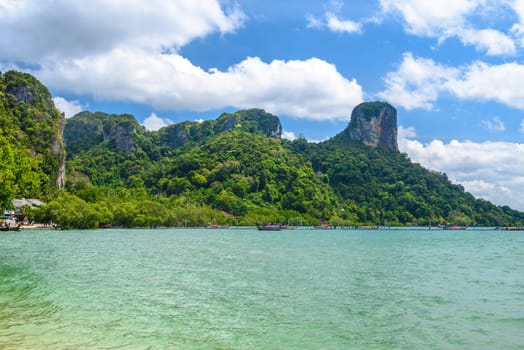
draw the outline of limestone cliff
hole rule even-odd
[[[66,171],[65,160],[66,162],[65,144],[63,138],[63,134],[65,126],[65,116],[62,122],[58,126],[58,133],[59,137],[56,138],[53,143],[53,152],[57,157],[59,163],[58,166],[58,172],[56,182],[58,189],[61,189],[65,188],[66,182]]]
[[[48,176],[49,185],[61,188],[65,185],[65,147],[62,134],[65,118],[55,107],[49,90],[35,78],[29,74],[13,71],[9,71],[0,75],[0,90],[1,106],[0,111],[2,123],[1,127],[5,128],[8,142],[11,135],[16,135],[16,140],[10,142],[20,148],[29,148],[31,155],[42,159],[41,170]]]
[[[397,136],[397,112],[395,108],[388,103],[384,102],[365,102],[355,107],[352,113],[350,123],[348,127],[344,132],[349,139],[362,142],[367,145],[375,147],[381,147],[393,150],[398,151]]]
[[[161,137],[160,138],[163,146],[168,146],[172,148],[177,148],[181,147],[190,140],[189,133],[190,123],[182,123],[170,125],[162,129],[160,133]]]
[[[128,153],[137,151],[136,139],[137,133],[144,133],[144,128],[138,124],[134,116],[127,114],[118,115],[99,112],[94,113],[90,112],[82,112],[67,120],[64,132],[64,138],[67,145],[68,153],[68,157],[78,153],[82,153],[103,142],[107,142],[109,146],[116,150]]]
[[[135,135],[137,131],[136,126],[131,123],[122,123],[114,126],[114,129],[111,134],[111,140],[114,142],[116,150],[128,153],[137,151],[137,148],[135,144]]]

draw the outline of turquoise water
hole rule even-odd
[[[165,230],[25,231],[18,233],[0,233],[0,349],[453,349],[524,349],[524,232],[470,231],[301,231],[261,232],[246,229],[220,230]]]

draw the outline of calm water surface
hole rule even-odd
[[[246,229],[222,230],[167,230],[25,231],[18,233],[0,233],[0,349],[381,349],[524,349],[524,232],[470,231],[455,232],[394,230],[388,231],[304,231],[261,232]]]

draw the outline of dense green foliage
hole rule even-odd
[[[49,91],[31,75],[10,71],[0,75],[0,206],[4,207],[10,207],[12,199],[16,197],[44,197],[56,188],[56,183],[60,168],[63,162],[64,150],[61,137],[61,132],[65,119],[54,106]]]
[[[110,139],[114,140],[118,125],[123,125],[127,124],[138,130],[144,129],[138,124],[133,116],[128,114],[120,115],[110,115],[99,112],[95,113],[85,112],[81,112],[67,122],[67,127],[64,131],[64,138],[68,140],[67,145],[67,152],[72,155],[87,151],[101,143],[105,140]]]
[[[170,207],[165,200],[176,198],[185,203],[215,211],[221,222],[239,221],[246,224],[261,221],[284,221],[317,223],[324,219],[336,225],[382,224],[399,225],[457,224],[462,225],[519,225],[524,221],[522,214],[507,207],[497,207],[484,200],[477,200],[458,185],[451,184],[445,174],[429,171],[411,162],[405,154],[386,149],[369,147],[344,137],[344,132],[330,140],[319,144],[312,144],[300,139],[292,142],[269,136],[279,125],[266,123],[273,118],[262,110],[249,110],[220,116],[217,120],[200,123],[187,122],[170,126],[157,132],[136,131],[133,141],[136,152],[122,152],[117,150],[109,137],[82,152],[71,154],[68,164],[70,183],[68,187],[71,192],[83,196],[74,184],[83,178],[95,187],[116,190],[123,188],[144,193],[147,198],[164,199],[164,207]],[[263,120],[266,124],[256,126],[256,120]],[[117,120],[117,116],[106,116],[110,120]],[[85,118],[85,114],[72,119]],[[164,220],[166,225],[174,223]]]
[[[524,224],[524,214],[483,200],[477,200],[460,186],[450,183],[445,174],[429,171],[411,162],[406,155],[393,150],[369,147],[345,137],[347,130],[326,142],[314,144],[301,139],[290,141],[280,139],[281,126],[277,117],[256,109],[223,114],[215,120],[200,122],[182,122],[151,133],[139,125],[133,116],[83,112],[68,120],[64,130],[67,153],[67,184],[64,190],[56,192],[56,179],[63,151],[60,147],[60,130],[65,120],[54,108],[48,90],[30,76],[10,71],[0,77],[0,116],[2,123],[0,138],[0,200],[5,208],[14,197],[35,197],[43,199],[48,204],[36,209],[25,209],[26,214],[37,221],[56,223],[65,228],[93,228],[109,224],[125,227],[196,226],[211,224],[228,225],[253,225],[258,222],[288,222],[293,225],[304,224],[318,225],[323,220],[334,225],[414,225],[443,224],[500,226],[515,226]],[[368,104],[371,109],[380,105]]]
[[[412,223],[421,225],[450,223],[468,226],[474,225],[495,226],[520,224],[523,220],[523,214],[506,207],[497,207],[486,201],[476,199],[459,185],[452,185],[445,174],[426,170],[418,164],[413,164],[405,154],[382,148],[373,148],[355,142],[345,141],[341,138],[333,138],[332,140],[319,144],[306,144],[304,140],[294,142],[292,147],[310,159],[315,170],[325,175],[340,200],[345,203],[354,203],[359,222],[398,224]]]

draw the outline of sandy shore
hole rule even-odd
[[[56,229],[56,225],[43,224],[39,223],[34,223],[36,224],[31,224],[23,225],[19,228],[23,229]]]

